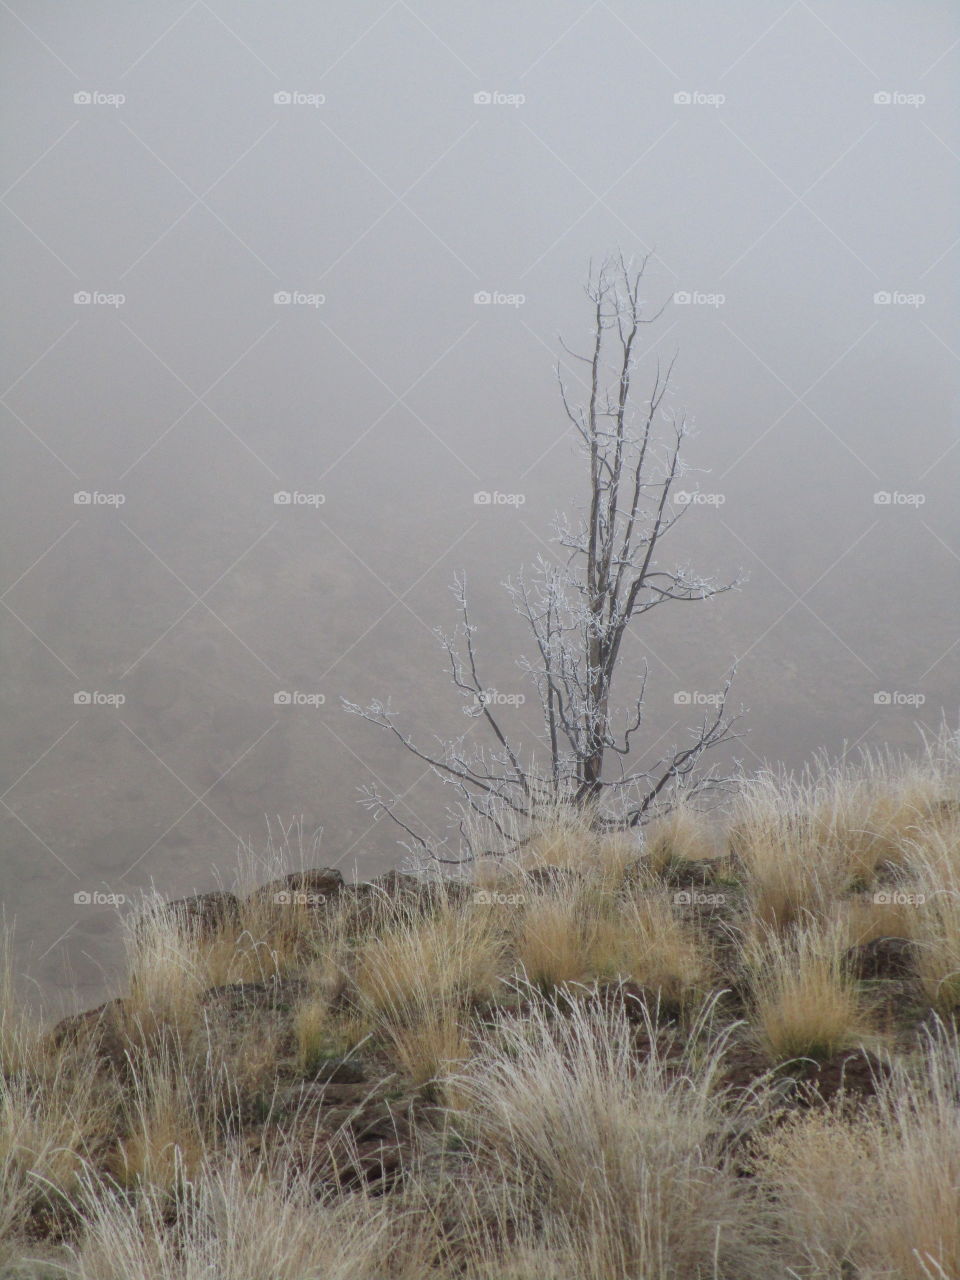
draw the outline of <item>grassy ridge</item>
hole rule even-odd
[[[523,848],[523,860],[486,861],[468,880],[446,882],[393,874],[369,885],[344,885],[335,872],[310,873],[258,886],[264,869],[250,866],[236,892],[171,905],[152,898],[128,928],[128,969],[122,998],[42,1032],[16,1004],[7,963],[0,1012],[0,1243],[3,1274],[110,1280],[363,1280],[465,1277],[469,1280],[770,1280],[958,1280],[960,1266],[960,760],[946,737],[917,762],[875,757],[838,769],[821,763],[799,779],[766,775],[746,783],[720,824],[683,809],[648,830],[643,841],[596,834],[575,813],[557,812]]]

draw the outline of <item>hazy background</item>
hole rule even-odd
[[[957,238],[957,13],[950,3],[711,3],[539,2],[143,3],[2,3],[5,340],[0,411],[4,453],[2,900],[17,929],[24,972],[48,998],[90,1002],[117,960],[112,910],[73,902],[75,892],[189,892],[229,878],[239,842],[264,843],[265,815],[323,830],[320,861],[368,875],[399,861],[394,833],[357,806],[357,787],[373,778],[404,794],[409,816],[437,824],[436,789],[373,728],[343,714],[338,699],[391,694],[415,733],[459,734],[466,725],[429,628],[453,623],[452,572],[467,570],[489,686],[520,691],[512,661],[520,636],[499,581],[548,546],[550,517],[582,491],[578,455],[556,396],[558,334],[577,348],[590,341],[583,287],[591,257],[653,249],[646,292],[654,309],[677,291],[725,299],[669,306],[648,344],[679,355],[673,400],[698,426],[688,453],[700,489],[723,497],[685,520],[683,550],[705,572],[749,574],[743,591],[665,617],[635,640],[651,665],[648,745],[678,738],[689,718],[673,694],[714,689],[735,656],[751,736],[737,750],[748,768],[863,743],[913,747],[919,726],[956,721],[958,657]],[[475,490],[524,494],[523,506],[476,507]],[[324,695],[322,707],[274,705],[277,691]],[[274,492],[323,493],[323,505],[275,505]],[[74,703],[76,693],[124,694],[123,706]],[[474,303],[478,291],[524,295],[522,305]],[[274,303],[281,292],[324,296],[322,305]],[[123,504],[73,501],[77,492],[123,496]],[[875,504],[879,490],[923,498]],[[82,292],[125,299],[76,304]]]

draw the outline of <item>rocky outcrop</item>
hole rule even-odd
[[[143,930],[150,920],[158,918],[175,922],[186,932],[194,933],[201,939],[208,938],[226,926],[236,923],[239,919],[240,904],[236,895],[228,891],[216,890],[174,900],[153,906],[137,920],[135,927],[138,932]]]
[[[279,905],[297,905],[321,909],[336,900],[346,886],[340,870],[327,867],[292,872],[255,889],[248,897],[249,901],[273,902]]]

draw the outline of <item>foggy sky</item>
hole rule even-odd
[[[915,746],[918,727],[957,721],[957,210],[956,13],[947,3],[448,3],[58,3],[18,0],[0,10],[4,47],[4,587],[3,903],[17,930],[25,972],[46,992],[98,992],[116,957],[111,909],[74,903],[76,892],[192,891],[229,878],[239,840],[263,844],[266,814],[323,828],[320,860],[368,875],[399,860],[394,834],[356,805],[358,786],[376,777],[429,825],[440,815],[435,789],[372,728],[342,714],[338,700],[390,695],[415,733],[453,736],[465,728],[430,628],[453,624],[452,573],[467,570],[489,685],[517,691],[521,632],[498,583],[550,545],[550,517],[582,496],[582,466],[556,395],[560,335],[577,350],[588,344],[587,268],[612,250],[652,255],[646,276],[651,310],[674,298],[650,334],[645,368],[679,350],[671,405],[694,422],[691,487],[720,497],[685,520],[682,551],[704,572],[748,575],[743,589],[640,629],[633,653],[650,661],[649,742],[683,733],[676,692],[715,689],[734,660],[750,734],[737,750],[747,768],[862,744]],[[523,505],[475,506],[475,491],[521,493]],[[275,704],[277,691],[324,695],[322,706]],[[537,728],[529,702],[515,722],[528,743]],[[323,494],[323,501],[276,504],[275,493]]]

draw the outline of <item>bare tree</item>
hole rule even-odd
[[[448,813],[460,834],[454,846],[416,831],[401,816],[395,801],[367,788],[363,803],[388,815],[408,834],[407,848],[441,862],[462,862],[483,853],[505,851],[557,805],[572,804],[600,828],[634,828],[674,806],[680,795],[703,794],[730,781],[702,763],[706,753],[736,735],[725,709],[733,670],[702,720],[689,728],[687,739],[645,768],[628,768],[628,759],[644,720],[646,667],[626,702],[616,702],[625,638],[643,616],[663,604],[702,601],[736,586],[737,582],[719,584],[682,566],[665,568],[658,557],[664,539],[693,504],[670,502],[673,484],[686,470],[680,451],[687,432],[684,416],[670,413],[664,405],[676,356],[664,368],[659,361],[646,396],[635,393],[638,335],[665,310],[646,317],[639,293],[649,255],[635,267],[618,255],[590,274],[586,292],[592,309],[593,343],[587,355],[563,349],[584,367],[585,402],[573,403],[558,365],[560,399],[589,462],[589,505],[576,523],[557,516],[554,540],[565,553],[555,562],[540,555],[529,578],[523,572],[504,584],[533,638],[532,656],[521,656],[519,666],[537,691],[543,720],[546,767],[511,741],[480,677],[463,576],[453,583],[461,619],[453,634],[437,633],[447,653],[451,681],[467,701],[466,712],[485,723],[489,745],[467,744],[467,733],[424,750],[399,728],[390,705],[376,700],[366,707],[346,702],[346,708],[387,730],[457,795]],[[477,849],[477,832],[488,847]]]

